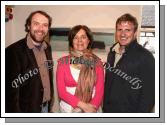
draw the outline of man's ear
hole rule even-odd
[[[137,31],[135,31],[134,36],[136,39],[137,37]]]
[[[30,26],[28,24],[27,28],[29,32],[30,29]]]

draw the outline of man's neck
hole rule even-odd
[[[125,46],[120,45],[119,52],[119,53],[123,54],[125,51]]]
[[[39,43],[32,40],[32,41],[35,46],[39,46],[43,43]]]

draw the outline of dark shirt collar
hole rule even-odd
[[[125,47],[125,51],[127,51],[132,48],[135,47],[136,43],[137,45],[137,40],[136,39],[134,40],[129,44]]]

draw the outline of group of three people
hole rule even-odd
[[[25,27],[27,32],[27,34],[25,38],[7,47],[5,51],[5,113],[31,113],[50,112],[55,101],[58,101],[60,105],[54,108],[60,108],[60,112],[91,113],[101,112],[108,113],[127,113],[129,112],[134,113],[151,112],[155,102],[155,63],[153,55],[137,43],[137,32],[138,24],[136,18],[127,13],[118,18],[116,24],[116,30],[115,37],[116,43],[111,48],[106,63],[101,62],[101,59],[94,54],[91,49],[93,42],[93,35],[90,29],[84,25],[75,25],[70,31],[68,36],[69,44],[69,55],[61,58],[58,61],[56,72],[56,85],[53,84],[53,68],[48,68],[45,64],[46,62],[52,60],[51,47],[45,40],[51,25],[52,18],[44,11],[35,11],[30,14],[26,21]],[[58,94],[53,90],[55,85],[58,92],[59,100],[54,100],[54,94]],[[105,76],[104,73],[104,66],[105,68]]]

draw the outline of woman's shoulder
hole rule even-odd
[[[100,58],[94,54],[95,56],[95,63],[94,63],[96,68],[103,68],[103,63],[101,59],[102,58]]]
[[[59,65],[62,65],[69,64],[70,60],[70,56],[68,55],[66,56],[60,57],[57,61]]]
[[[96,67],[99,68],[103,68],[103,63],[101,59],[98,59],[96,62]]]

